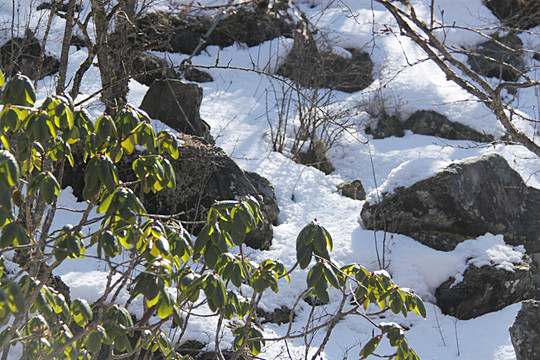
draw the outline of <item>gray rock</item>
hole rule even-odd
[[[183,135],[184,146],[179,147],[179,156],[177,160],[169,159],[174,169],[177,184],[176,191],[166,188],[155,194],[151,192],[143,195],[143,203],[147,211],[152,214],[170,215],[179,214],[175,218],[183,222],[186,229],[194,235],[198,234],[207,218],[207,214],[209,209],[215,201],[224,200],[239,199],[247,195],[252,195],[259,199],[264,220],[257,229],[247,234],[245,242],[250,247],[265,250],[271,246],[273,238],[273,225],[279,212],[273,191],[273,186],[265,179],[257,175],[250,174],[249,178],[222,149],[208,145],[204,145],[201,139],[191,136]],[[70,186],[74,189],[72,194],[82,201],[82,190],[84,186],[84,173],[85,165],[82,161],[82,153],[75,153],[75,168],[67,167],[63,179],[62,187]],[[125,182],[131,182],[137,180],[132,169],[132,163],[140,155],[135,151],[132,155],[125,156],[121,161],[116,164],[120,179]],[[257,179],[255,186],[251,183],[251,179]]]
[[[144,52],[137,52],[134,57],[131,65],[135,80],[150,87],[155,80],[180,79],[180,74],[173,69],[173,64],[166,60],[157,56]]]
[[[333,172],[335,169],[327,157],[327,152],[328,148],[326,142],[320,139],[316,140],[312,139],[308,149],[305,151],[300,151],[294,156],[294,160],[300,163],[305,165],[314,167],[318,169],[327,175]]]
[[[245,175],[257,191],[261,196],[263,200],[264,205],[271,221],[273,225],[278,225],[277,219],[280,212],[278,205],[274,187],[267,179],[260,175],[254,172],[245,172]]]
[[[278,70],[278,74],[289,78],[302,86],[312,88],[328,88],[350,93],[362,90],[371,84],[373,80],[372,74],[373,64],[368,54],[356,49],[351,48],[347,49],[351,54],[350,58],[342,57],[331,53],[318,50],[317,45],[310,34],[306,36],[303,32],[297,30],[293,47],[285,62]]]
[[[482,75],[508,81],[518,81],[520,77],[520,72],[526,72],[522,50],[523,44],[520,38],[515,33],[510,33],[504,36],[495,35],[493,39],[483,43],[479,44],[475,51],[477,55],[473,54],[469,55],[468,62],[472,70]]]
[[[395,115],[389,115],[384,112],[378,115],[376,127],[366,127],[366,134],[372,135],[375,139],[386,138],[391,136],[404,137],[406,129],[416,134],[434,136],[441,138],[452,140],[468,140],[478,142],[491,142],[494,140],[493,136],[481,133],[463,124],[449,120],[446,116],[430,110],[419,110],[412,114],[407,120],[403,122]]]
[[[195,68],[187,68],[184,74],[184,77],[186,80],[200,83],[213,82],[214,80],[212,76],[208,73],[204,71],[199,70]]]
[[[534,273],[539,271],[534,266],[528,256],[524,256],[521,263],[515,265],[513,272],[491,266],[486,265],[479,268],[473,265],[469,266],[465,272],[463,280],[454,286],[454,278],[450,279],[438,287],[435,294],[437,302],[443,313],[464,320],[480,316],[487,313],[499,310],[514,303],[527,299],[538,299],[540,293],[538,285],[535,281]]]
[[[155,80],[147,91],[140,107],[142,110],[146,111],[151,118],[157,119],[163,122],[172,128],[180,132],[201,137],[205,139],[210,143],[214,142],[210,132],[210,126],[203,120],[200,117],[199,111],[203,96],[203,90],[199,85],[191,83],[187,83],[177,80]]]
[[[483,0],[484,5],[488,7],[496,17],[500,19],[503,25],[507,27],[527,30],[534,27],[540,25],[540,2],[537,0]]]
[[[522,307],[517,316],[514,322],[509,329],[513,346],[515,350],[517,360],[536,360],[540,359],[540,301],[536,300],[530,300],[522,302]]]
[[[41,79],[46,76],[51,75],[58,72],[60,63],[58,59],[46,54],[42,57],[42,47],[39,41],[30,30],[26,30],[24,37],[16,37],[10,40],[0,48],[0,63],[5,75],[12,76],[19,72],[27,76],[32,79]]]
[[[350,198],[356,200],[364,200],[366,197],[366,193],[362,184],[361,180],[357,179],[358,180],[348,181],[338,185],[337,189],[342,195]]]
[[[247,195],[270,199],[276,195],[271,194],[271,183],[266,187],[259,185],[263,190],[262,194],[256,189],[245,174],[230,157],[225,154],[222,149],[216,147],[203,145],[188,137],[183,137],[186,144],[179,149],[180,155],[178,160],[171,160],[177,181],[177,187],[175,191],[167,188],[155,194],[150,193],[145,195],[144,204],[147,210],[151,213],[168,215],[182,213],[179,219],[186,222],[185,226],[192,234],[198,234],[202,226],[201,222],[206,220],[208,210],[215,201],[237,199]],[[245,242],[249,247],[265,250],[271,246],[273,238],[273,230],[272,223],[276,220],[274,216],[277,210],[271,205],[267,207],[264,202],[260,204],[265,222],[260,223],[257,229],[247,234]],[[126,167],[130,174],[129,160]]]
[[[376,139],[381,139],[393,136],[398,137],[402,137],[405,135],[403,123],[399,119],[396,115],[389,115],[385,112],[383,112],[377,116],[377,123],[375,127],[368,126],[365,130],[366,134],[371,135]]]
[[[210,35],[201,45],[199,51],[203,51],[207,46],[216,45],[222,48],[232,45],[236,42],[245,44],[250,47],[258,45],[265,41],[274,39],[280,36],[291,37],[294,26],[287,13],[278,9],[271,11],[267,8],[268,2],[262,1],[257,3],[261,8],[254,4],[250,4],[238,8],[233,12],[228,13],[217,25]],[[213,23],[213,19],[205,16],[187,16],[181,13],[157,12],[151,12],[136,20],[139,36],[137,40],[142,47],[159,51],[176,52],[191,54],[196,48]]]
[[[266,311],[261,308],[256,308],[257,317],[261,318],[261,324],[268,323],[272,323],[280,325],[286,323],[291,323],[291,310],[285,306],[280,306],[282,307],[274,309],[274,311]],[[295,317],[294,311],[292,315],[293,322]]]
[[[513,170],[502,156],[494,154],[451,165],[435,176],[418,182],[407,188],[397,188],[394,193],[386,195],[380,203],[373,204],[365,203],[360,215],[366,228],[405,234],[433,248],[441,250],[452,250],[460,242],[486,233],[503,234],[506,242],[513,245],[523,244],[530,253],[540,252],[540,217],[540,190],[526,186],[517,172]]]
[[[435,136],[441,138],[452,140],[468,140],[478,142],[490,142],[494,140],[493,136],[483,134],[467,126],[460,123],[451,121],[445,116],[433,111],[421,110],[412,114],[403,124],[403,129],[410,130],[415,134]]]

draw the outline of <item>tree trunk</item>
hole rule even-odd
[[[65,89],[65,85],[67,69],[68,62],[69,52],[73,27],[74,9],[76,0],[69,0],[68,5],[66,17],[66,22],[62,46],[60,63],[59,72],[59,78],[56,89],[56,93],[59,94],[63,93]]]

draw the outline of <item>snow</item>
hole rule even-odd
[[[515,360],[508,329],[521,305],[515,304],[499,311],[466,321],[444,315],[434,303],[434,289],[451,277],[460,282],[467,265],[492,265],[510,271],[520,262],[525,249],[506,245],[500,235],[488,234],[462,242],[453,251],[443,252],[429,248],[406,236],[364,230],[358,222],[363,202],[345,198],[337,193],[336,186],[343,181],[361,179],[369,195],[367,201],[376,201],[381,194],[434,175],[452,162],[492,153],[503,155],[529,186],[540,188],[540,161],[521,146],[505,145],[478,147],[466,141],[452,141],[408,133],[402,138],[373,139],[363,134],[363,123],[369,116],[360,110],[350,133],[345,133],[328,154],[336,170],[328,176],[315,169],[295,163],[289,156],[271,151],[269,122],[277,121],[275,113],[267,113],[267,102],[276,100],[266,92],[278,81],[248,69],[274,72],[292,46],[292,39],[279,38],[252,48],[237,44],[227,48],[209,47],[192,62],[204,66],[223,65],[238,69],[207,69],[216,81],[201,85],[205,91],[200,116],[209,123],[217,142],[245,171],[254,171],[269,179],[274,186],[281,211],[274,232],[274,242],[269,252],[247,250],[249,258],[256,262],[269,258],[279,258],[289,269],[295,263],[294,244],[300,229],[315,218],[331,232],[334,242],[333,260],[338,264],[359,263],[373,272],[383,267],[399,286],[412,289],[425,300],[428,313],[426,320],[412,314],[407,318],[390,315],[383,321],[393,321],[410,330],[406,332],[409,342],[422,359],[478,359]],[[375,64],[375,81],[369,88],[355,94],[335,93],[336,99],[352,107],[372,103],[405,120],[416,110],[435,110],[451,119],[496,136],[503,135],[503,129],[489,110],[451,82],[408,40],[397,33],[382,33],[386,25],[395,26],[391,17],[381,6],[368,1],[361,2],[321,0],[303,0],[295,3],[320,30],[319,38],[326,41],[334,53],[350,56],[346,48],[355,47],[369,52]],[[82,261],[66,260],[55,272],[70,286],[72,298],[81,297],[93,302],[103,295],[108,273],[101,262],[91,256]],[[338,324],[323,354],[325,359],[355,358],[373,329],[368,322],[355,318],[346,318]],[[498,22],[479,0],[437,0],[436,20],[458,25],[493,26]],[[289,284],[281,280],[279,294],[265,293],[261,306],[267,310],[291,305],[305,286],[306,271],[296,270]],[[285,346],[283,342],[269,343],[260,356],[266,359],[273,359],[289,352],[294,360],[315,352],[313,347],[307,350],[303,339],[293,339]],[[198,339],[213,348],[217,318],[193,317],[183,340]],[[471,46],[485,40],[477,34],[453,28],[438,35],[454,46]],[[529,116],[537,116],[539,95],[532,89],[521,89],[515,102],[518,109]],[[91,67],[83,81],[78,102],[101,88],[97,67]],[[49,50],[59,55],[63,20],[55,18]],[[131,80],[129,102],[136,106],[140,104],[148,87]],[[293,329],[301,330],[308,320],[311,308],[300,300]],[[76,224],[81,214],[60,209],[53,227],[58,228],[67,223]],[[58,204],[67,209],[84,210],[85,204],[77,203],[70,189],[62,193]],[[68,79],[73,77],[86,52],[71,47]],[[265,324],[265,335],[269,337],[284,336],[288,325]],[[39,97],[44,98],[54,87],[55,78],[49,77],[39,82]],[[429,19],[429,1],[411,0],[421,18]],[[96,97],[85,104],[93,116],[98,117],[104,109]],[[43,31],[43,13],[32,13],[29,24]],[[11,1],[0,6],[0,20],[5,21],[11,17]],[[530,135],[536,130],[530,124],[516,118],[516,124]],[[520,34],[525,43],[538,43],[538,35]],[[166,54],[176,65],[187,56],[178,54]],[[224,330],[222,344],[232,341],[231,331]],[[314,337],[312,346],[319,344],[324,334],[320,332]],[[169,2],[161,0],[154,5],[167,10]],[[116,301],[126,301],[129,295],[122,291]],[[156,120],[154,125],[158,131],[168,127]],[[211,314],[207,308],[200,308],[198,314]],[[324,315],[324,310],[317,308],[314,317]],[[331,292],[331,298],[338,299],[338,292]],[[530,75],[539,79],[538,69]],[[134,302],[130,309],[135,309],[140,303]],[[337,305],[329,304],[329,312]]]

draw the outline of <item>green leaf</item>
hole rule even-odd
[[[12,246],[18,234],[18,229],[19,225],[15,222],[11,222],[4,227],[0,239],[0,245],[3,249],[4,248]]]
[[[97,160],[95,168],[97,172],[97,175],[99,179],[106,187],[108,191],[112,193],[117,187],[119,182],[117,172],[115,167],[111,159],[106,155],[100,155]]]
[[[92,309],[86,300],[78,298],[71,302],[70,311],[71,316],[80,327],[84,327],[92,319],[93,315]]]
[[[23,116],[22,112],[14,106],[9,105],[5,106],[0,116],[0,131],[5,131],[10,130],[15,131],[18,129]]]
[[[179,155],[178,146],[178,140],[176,136],[169,130],[164,130],[159,132],[157,137],[159,149],[160,154],[162,154],[166,151],[170,154],[173,159],[178,159]]]
[[[3,185],[6,187],[17,187],[19,184],[20,176],[20,172],[18,163],[16,159],[9,151],[5,150],[0,150],[0,186]]]
[[[157,311],[157,315],[162,319],[164,319],[173,314],[173,308],[174,302],[171,296],[166,289],[163,289],[159,292],[161,292],[161,300],[158,307]]]
[[[330,301],[327,282],[321,281],[314,286],[314,291],[319,300],[324,304],[328,304]]]
[[[323,263],[324,271],[325,278],[326,278],[332,287],[336,288],[340,288],[339,280],[331,266],[326,263]]]
[[[297,256],[297,260],[301,269],[304,269],[308,267],[311,261],[313,252],[313,249],[311,244],[305,245],[303,242],[299,241],[301,242],[297,242],[297,248],[296,246]]]
[[[120,252],[119,241],[116,235],[115,235],[110,231],[108,230],[101,233],[99,241],[102,248],[106,255],[106,256],[111,257],[115,257]]]
[[[307,279],[307,284],[308,288],[312,288],[319,283],[319,282],[323,276],[323,265],[321,262],[317,262],[311,269],[308,274]]]
[[[36,94],[31,80],[27,76],[20,74],[15,74],[9,81],[3,90],[1,101],[1,104],[6,105],[8,104],[24,106],[33,106],[35,102],[36,98]]]
[[[211,230],[211,226],[210,224],[206,224],[196,238],[193,250],[193,260],[196,261],[199,259],[208,243],[210,239],[210,238],[209,234]]]
[[[374,352],[380,342],[382,337],[380,336],[376,336],[369,340],[366,344],[362,349],[360,353],[361,359],[365,359],[366,358]]]
[[[418,295],[414,294],[413,294],[416,304],[415,313],[419,314],[420,315],[424,318],[426,318],[427,315],[425,306],[422,300]]]
[[[5,287],[3,288],[5,293],[8,297],[8,305],[12,312],[19,314],[23,313],[25,309],[25,302],[22,294],[21,289],[18,284],[14,283],[13,281],[9,281]]]
[[[57,180],[52,173],[47,171],[43,174],[45,175],[41,184],[41,189],[40,194],[46,203],[50,204],[54,202],[59,194],[61,189],[60,185]]]
[[[89,352],[93,354],[97,354],[100,350],[102,346],[102,337],[100,333],[96,330],[93,331],[89,333],[84,341],[83,346],[88,349]],[[104,328],[103,331],[105,331]]]

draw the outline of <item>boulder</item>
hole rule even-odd
[[[200,52],[210,45],[216,45],[222,48],[232,45],[236,42],[245,44],[250,47],[258,45],[266,41],[282,36],[291,37],[294,25],[285,11],[278,10],[274,11],[264,7],[257,7],[253,4],[237,8],[220,21],[207,39],[201,44]],[[139,40],[144,48],[153,50],[191,54],[196,48],[213,23],[213,19],[202,16],[187,16],[183,14],[173,14],[161,12],[153,12],[147,14],[136,21],[137,28],[140,35]],[[263,5],[264,1],[256,3]]]
[[[201,119],[199,113],[203,95],[203,90],[199,85],[191,83],[187,83],[177,80],[155,80],[146,93],[140,106],[141,109],[147,112],[150,117],[161,121],[169,126],[173,129],[183,133],[198,136],[211,143],[215,142],[210,134],[210,127],[205,121]]]
[[[504,36],[495,35],[492,40],[479,44],[475,50],[476,54],[470,54],[468,57],[468,62],[472,70],[484,76],[491,77],[508,81],[518,81],[521,75],[526,69],[523,58],[523,44],[520,38],[515,34],[511,32]]]
[[[135,80],[150,87],[155,80],[169,80],[180,79],[183,77],[174,69],[174,65],[165,59],[146,52],[137,52],[134,57],[131,66],[132,71]],[[185,70],[184,77],[187,81],[200,82],[198,83],[212,82],[213,80],[212,76],[206,72],[190,67]]]
[[[310,142],[309,148],[305,151],[301,151],[297,152],[294,156],[293,160],[301,164],[314,167],[318,169],[327,175],[333,172],[335,169],[327,157],[327,153],[328,147],[325,141],[321,139],[317,139]]]
[[[185,69],[184,77],[187,81],[191,81],[200,83],[213,82],[214,80],[210,74],[204,71],[199,70],[195,68],[190,68]]]
[[[390,115],[385,112],[383,112],[376,117],[376,126],[368,125],[365,130],[366,135],[372,135],[374,139],[381,139],[394,136],[397,137],[403,137],[405,133],[403,126],[403,122],[395,115]]]
[[[260,175],[254,172],[245,172],[245,175],[249,181],[254,187],[258,193],[262,197],[264,206],[266,210],[273,225],[277,226],[278,222],[277,220],[280,210],[277,203],[277,199],[275,194],[275,190],[272,184],[267,179]]]
[[[426,110],[420,110],[412,114],[403,124],[403,129],[412,131],[413,133],[423,135],[428,135],[451,140],[466,140],[478,142],[490,142],[494,140],[493,136],[487,135],[479,132],[463,124],[457,122],[451,121],[445,116],[434,111]]]
[[[516,355],[516,360],[536,360],[540,359],[540,301],[536,300],[530,300],[522,302],[522,307],[518,313],[514,322],[509,328],[511,339]]]
[[[500,19],[503,25],[508,27],[526,30],[540,25],[540,2],[537,0],[483,0],[485,6],[489,8],[496,17]]]
[[[39,40],[34,35],[30,30],[26,30],[24,37],[16,37],[10,40],[0,48],[0,58],[1,66],[7,76],[12,76],[19,72],[27,76],[32,79],[41,79],[46,76],[51,75],[58,72],[60,63],[58,59],[46,54],[42,55],[43,50]]]
[[[539,271],[533,265],[529,257],[525,255],[520,264],[514,264],[514,271],[508,271],[502,268],[486,265],[479,267],[471,265],[466,269],[462,281],[454,285],[455,279],[451,278],[438,287],[435,293],[437,304],[444,314],[454,316],[462,320],[470,319],[490,312],[497,311],[511,304],[528,299],[539,299],[540,290],[535,280],[534,273]]]
[[[277,73],[288,78],[305,87],[312,88],[328,88],[350,93],[362,90],[370,85],[373,80],[372,74],[373,68],[373,64],[368,54],[357,49],[351,48],[345,49],[351,53],[351,57],[344,57],[328,52],[319,50],[310,32],[306,30],[303,31],[297,30],[293,46],[284,64],[280,66]]]
[[[157,56],[144,52],[137,52],[134,56],[133,61],[131,65],[135,80],[150,87],[155,80],[180,79],[180,74],[173,69],[173,64],[166,60]]]
[[[257,317],[258,317],[261,324],[270,323],[278,324],[279,325],[291,322],[291,310],[285,306],[281,306],[280,308],[276,308],[272,311],[266,311],[259,307],[256,310]],[[295,315],[293,311],[292,315],[292,319],[294,322]]]
[[[233,199],[238,199],[247,195],[253,195],[259,198],[264,219],[257,229],[247,234],[245,243],[252,248],[267,250],[271,245],[273,238],[273,229],[272,224],[277,219],[270,214],[275,214],[276,210],[266,206],[264,202],[264,192],[260,198],[259,193],[245,174],[230,157],[225,154],[222,149],[193,142],[186,137],[187,144],[179,148],[180,156],[178,160],[171,160],[176,176],[177,187],[175,191],[167,188],[155,194],[150,193],[145,195],[144,204],[149,213],[166,214],[164,215],[183,213],[178,219],[186,221],[186,228],[195,235],[202,228],[202,224],[191,225],[187,224],[205,221],[209,209],[215,201]],[[265,189],[267,199],[275,198],[270,183]]]
[[[367,126],[365,130],[366,134],[371,135],[376,139],[386,138],[391,136],[402,137],[405,135],[405,131],[408,130],[416,134],[423,135],[433,136],[450,140],[466,140],[478,142],[491,142],[494,140],[493,136],[481,133],[463,124],[449,120],[447,117],[432,110],[420,110],[413,113],[406,121],[401,121],[397,115],[388,115],[385,111],[378,116],[376,127]]]
[[[201,229],[210,208],[215,201],[237,199],[247,195],[253,195],[258,198],[265,222],[260,223],[257,229],[247,234],[245,243],[252,248],[266,250],[271,247],[274,234],[272,224],[277,221],[276,217],[279,210],[277,203],[271,204],[271,199],[275,198],[272,185],[265,179],[260,182],[267,182],[268,187],[258,186],[264,190],[262,194],[255,188],[246,175],[222,149],[212,146],[203,145],[193,137],[184,137],[185,145],[179,148],[180,156],[177,160],[171,160],[176,177],[176,191],[167,188],[155,194],[151,193],[144,195],[144,205],[150,213],[166,215],[181,214],[178,219],[186,222],[185,226],[192,233],[196,235]],[[127,170],[124,176],[131,176],[130,160],[126,158],[126,163],[121,166]],[[266,206],[264,201],[265,197],[270,205]]]
[[[171,215],[183,222],[186,229],[193,234],[197,235],[207,218],[208,210],[215,201],[237,199],[249,195],[257,197],[261,206],[264,222],[260,223],[257,229],[247,234],[245,243],[252,248],[267,250],[271,245],[273,238],[273,229],[272,224],[276,223],[279,210],[276,203],[271,201],[275,198],[272,185],[265,179],[258,175],[249,175],[250,179],[258,178],[257,190],[245,174],[237,165],[222,149],[212,146],[203,144],[198,138],[184,135],[182,139],[184,143],[179,149],[179,156],[177,160],[169,159],[174,169],[177,184],[176,191],[166,188],[156,194],[152,193],[144,194],[143,203],[147,211],[152,214]],[[84,186],[84,165],[81,160],[76,158],[75,168],[67,167],[63,179],[62,187],[71,186],[73,189],[73,195],[82,200],[82,190]],[[132,182],[136,179],[131,166],[133,161],[140,155],[136,152],[126,157],[116,164],[120,179],[125,182]]]
[[[337,189],[342,195],[350,198],[356,200],[365,200],[366,196],[366,193],[362,184],[361,180],[357,179],[352,181],[348,181],[338,185]]]
[[[523,244],[530,253],[540,252],[540,217],[540,190],[526,186],[519,174],[510,167],[503,157],[493,154],[450,165],[435,176],[418,182],[407,188],[397,188],[393,194],[383,194],[382,202],[373,204],[366,202],[361,212],[362,224],[368,229],[383,230],[407,235],[430,247],[440,250],[452,250],[460,242],[489,232],[493,234],[503,234],[506,242],[513,245]]]

